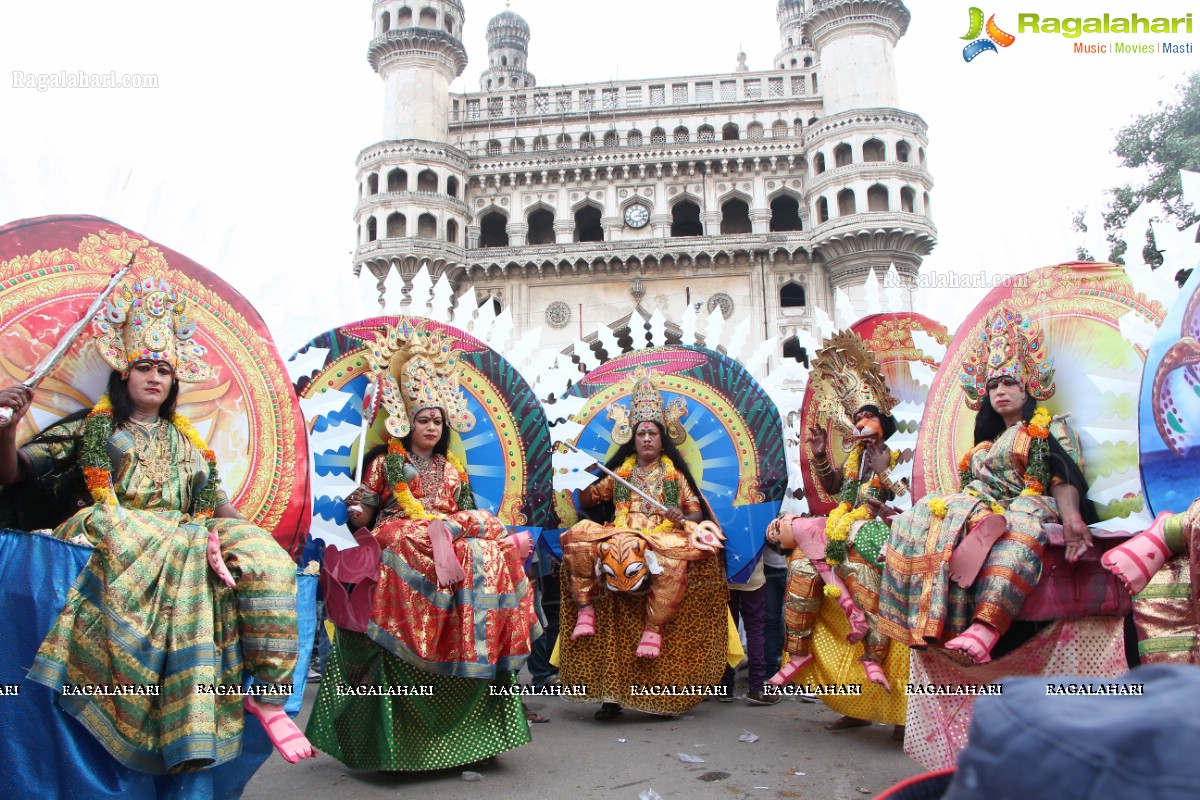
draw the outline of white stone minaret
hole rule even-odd
[[[528,23],[516,13],[507,9],[489,20],[486,31],[488,47],[488,67],[480,76],[480,91],[502,91],[508,89],[533,88],[536,84],[536,79],[528,69],[528,45],[531,35]]]
[[[469,215],[465,200],[467,156],[449,144],[450,84],[467,66],[467,55],[461,39],[465,13],[461,0],[425,0],[417,5],[399,0],[375,0],[372,9],[374,35],[368,50],[368,61],[384,82],[383,140],[358,154],[359,201],[354,211],[359,235],[353,270],[357,276],[365,265],[378,280],[380,306],[384,306],[383,282],[392,268],[408,279],[424,264],[435,279],[455,265],[454,253],[460,252]]]
[[[898,41],[906,32],[911,16],[905,5],[897,0],[833,0],[812,4],[803,21],[803,32],[820,54],[818,74],[827,116],[851,109],[894,107],[898,106],[894,50]]]
[[[775,57],[775,66],[779,69],[800,69],[812,66],[815,60],[815,54],[812,44],[807,38],[803,30],[804,17],[814,0],[779,0],[776,14],[780,29],[781,50]]]
[[[780,33],[793,35],[816,51],[816,90],[822,97],[822,116],[809,123],[803,136],[809,165],[808,198],[815,254],[825,261],[831,291],[842,287],[856,300],[861,298],[862,284],[872,267],[881,279],[893,262],[901,276],[915,281],[922,260],[936,244],[936,230],[929,216],[929,193],[933,183],[926,163],[927,125],[919,116],[898,107],[894,51],[910,20],[910,12],[899,0],[779,0]]]

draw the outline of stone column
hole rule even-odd
[[[553,225],[556,236],[556,243],[563,244],[568,244],[573,241],[574,227],[574,220],[573,219],[556,219]]]
[[[510,222],[506,224],[506,231],[509,236],[509,247],[521,247],[525,246],[529,227],[527,223],[523,222]]]

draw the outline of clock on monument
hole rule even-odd
[[[644,227],[648,222],[650,214],[648,209],[643,205],[639,203],[635,203],[627,207],[624,213],[624,220],[627,226],[635,229]]]

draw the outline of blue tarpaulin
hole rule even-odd
[[[198,800],[238,798],[254,773],[274,750],[257,720],[247,713],[241,757],[210,770],[174,776],[154,776],[134,771],[116,762],[82,725],[60,708],[52,691],[25,678],[43,638],[64,606],[69,590],[91,554],[92,548],[75,545],[48,536],[0,529],[0,692],[0,774],[0,795],[7,797],[48,797],[84,800]],[[299,575],[298,579],[299,655],[294,693],[284,708],[293,716],[299,712],[315,633],[316,576]]]

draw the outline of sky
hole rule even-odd
[[[314,6],[221,0],[196,5],[147,0],[60,0],[54,3],[6,3],[0,6],[0,223],[48,214],[83,213],[104,216],[205,264],[249,298],[266,320],[284,357],[330,327],[378,313],[373,279],[352,277],[356,154],[381,138],[382,84],[365,60],[372,29],[370,0],[346,0]],[[900,106],[928,122],[933,217],[940,241],[922,269],[926,273],[1013,274],[1071,258],[1082,239],[1069,228],[1076,210],[1103,207],[1105,189],[1131,178],[1111,152],[1115,131],[1172,96],[1190,72],[1200,69],[1200,11],[1190,34],[1086,36],[1073,40],[1057,34],[1018,32],[1018,13],[1060,18],[1101,15],[1182,16],[1196,7],[1182,0],[1023,0],[980,7],[1016,39],[1011,46],[964,61],[970,2],[910,0],[912,23],[896,49]],[[740,48],[751,69],[768,69],[780,47],[774,1],[614,0],[599,4],[516,0],[511,7],[531,24],[530,67],[541,85],[732,71]],[[61,71],[152,75],[158,88],[36,90],[22,85],[29,75]],[[473,92],[486,62],[486,21],[504,9],[503,0],[466,0],[465,36],[470,63],[452,89]],[[1191,54],[1075,54],[1072,43],[1155,42],[1192,43]],[[918,307],[938,307],[944,321],[954,327],[986,291],[981,289],[929,296]]]

